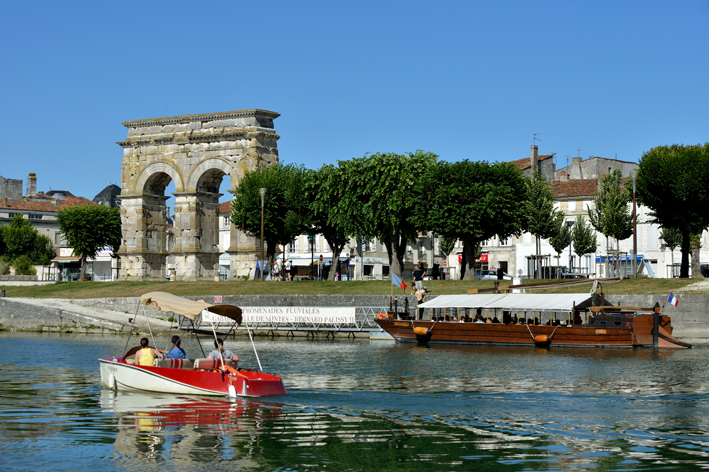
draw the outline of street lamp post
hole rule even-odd
[[[571,274],[572,270],[572,241],[573,239],[572,234],[572,230],[574,225],[574,221],[567,221],[567,223],[569,230],[570,235],[569,246],[569,271]]]
[[[633,277],[636,278],[637,276],[636,262],[637,258],[637,226],[636,203],[636,182],[638,171],[636,167],[631,173],[632,178],[633,194],[633,259],[632,263]]]
[[[259,189],[261,200],[261,252],[260,256],[261,260],[261,271],[260,278],[263,282],[264,266],[264,203],[266,191],[266,188],[261,188]]]

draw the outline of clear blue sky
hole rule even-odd
[[[558,153],[557,166],[566,165],[566,156],[601,156],[636,162],[644,151],[661,144],[709,142],[709,0],[647,1],[611,1],[585,2],[553,1],[449,2],[441,1],[271,2],[9,2],[3,6],[2,39],[3,58],[0,79],[2,145],[0,176],[26,180],[28,172],[38,173],[38,190],[65,189],[90,199],[111,181],[120,183],[121,148],[114,143],[127,137],[121,121],[256,108],[275,111],[281,161],[313,168],[373,152],[432,151],[448,161],[471,160],[506,161],[527,157],[534,133],[540,133],[540,154]]]

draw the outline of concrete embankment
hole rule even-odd
[[[141,332],[148,332],[142,311],[136,316],[139,297],[72,300],[0,298],[0,330],[123,333],[129,330],[129,319],[135,317],[136,325]],[[313,307],[336,306],[389,307],[389,296],[329,295],[250,295],[228,296],[224,295],[221,303],[242,306],[306,306]],[[691,344],[709,344],[709,294],[678,294],[679,307],[667,305],[664,313],[671,316],[674,336]],[[656,303],[663,304],[666,295],[633,295],[615,296],[611,295],[606,298],[615,305],[625,306],[650,307]],[[171,323],[167,320],[168,314],[152,309],[145,309],[154,331],[161,333],[169,332]],[[415,303],[413,297],[398,295],[396,299],[400,308],[404,307],[404,299],[408,298],[410,307]],[[200,298],[210,303],[214,303],[214,296],[188,297],[196,300]]]

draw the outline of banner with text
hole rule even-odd
[[[242,307],[243,324],[268,323],[305,323],[328,324],[355,323],[355,307]],[[223,323],[234,323],[230,319],[205,310],[202,313],[202,320],[206,322]]]

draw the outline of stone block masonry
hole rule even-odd
[[[213,280],[218,274],[219,252],[219,188],[223,178],[228,175],[233,190],[246,172],[278,163],[277,136],[273,123],[278,113],[262,110],[244,110],[238,111],[129,121],[122,123],[129,130],[126,140],[118,143],[123,149],[121,207],[122,232],[120,280],[162,280],[167,275],[174,275],[177,280]],[[230,274],[246,276],[255,264],[257,252],[256,240],[246,236],[232,225],[228,252],[230,256]],[[168,247],[167,230],[166,188],[171,182],[175,184],[174,247]],[[168,271],[167,257],[170,253],[175,259],[174,271]]]

